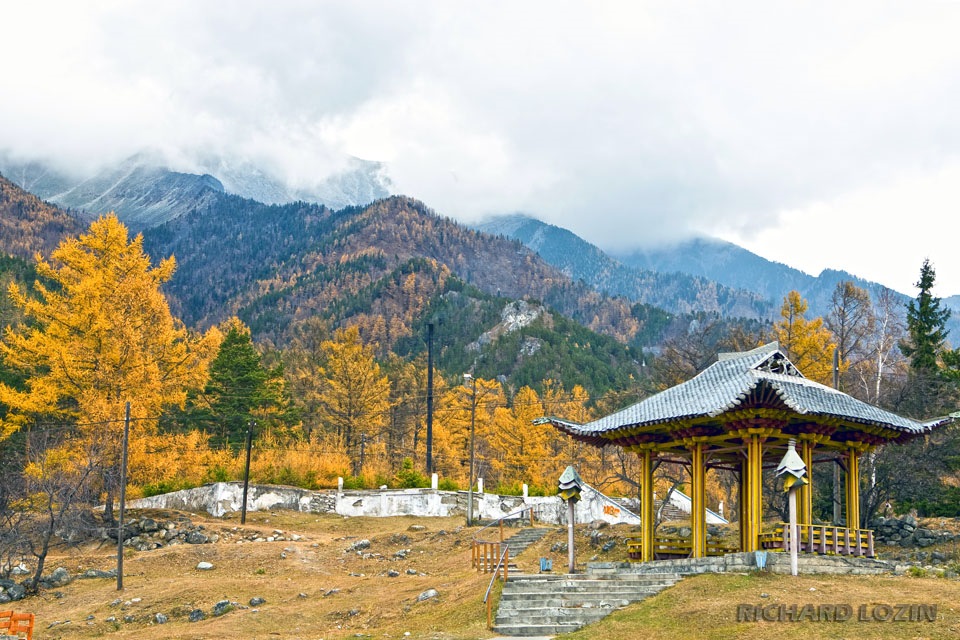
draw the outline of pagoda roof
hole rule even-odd
[[[718,361],[690,380],[653,395],[640,402],[604,417],[585,424],[579,424],[555,418],[543,418],[537,422],[551,424],[575,437],[597,444],[615,438],[624,431],[655,425],[719,417],[728,412],[749,408],[748,400],[760,390],[766,390],[791,412],[806,417],[812,422],[838,420],[843,422],[892,430],[906,437],[920,435],[953,420],[950,416],[922,422],[903,417],[861,401],[832,388],[805,378],[780,349],[778,343],[773,342],[749,351],[719,354]]]

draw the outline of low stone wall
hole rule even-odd
[[[870,526],[874,531],[875,539],[877,543],[893,546],[924,548],[940,543],[960,541],[960,534],[955,534],[949,531],[939,529],[935,530],[921,527],[913,516],[907,515],[900,518],[889,518],[881,517],[871,522]]]
[[[465,515],[467,511],[468,492],[427,489],[316,491],[281,486],[251,485],[248,489],[247,510],[251,512],[278,509],[315,513],[334,513],[344,516],[385,517],[411,515],[422,517],[441,517]],[[131,508],[174,509],[195,512],[206,512],[216,517],[241,511],[243,498],[242,483],[215,483],[200,487],[132,501],[127,505]],[[546,522],[566,524],[567,505],[556,496],[507,496],[474,492],[474,516],[481,520],[496,520],[526,507],[534,507],[536,519]],[[639,524],[639,516],[587,485],[575,510],[576,522],[582,524],[600,520],[613,524]]]
[[[612,573],[634,573],[641,574],[666,572],[687,575],[707,573],[744,573],[760,570],[757,561],[757,553],[766,553],[764,570],[777,574],[789,574],[791,570],[789,554],[780,552],[742,552],[722,556],[693,559],[689,558],[657,561],[642,563],[588,563],[588,571],[595,574]],[[798,558],[799,572],[809,574],[867,575],[890,574],[900,572],[900,567],[893,563],[874,559],[810,554],[801,554]]]

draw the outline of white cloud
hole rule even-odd
[[[796,239],[810,234],[816,223],[843,230],[843,250],[783,252],[808,271],[831,265],[904,288],[920,269],[914,246],[940,252],[906,209],[916,202],[944,217],[960,195],[943,184],[957,162],[960,128],[954,112],[960,99],[960,4],[949,2],[658,3],[506,2],[273,2],[61,2],[37,0],[7,7],[0,25],[0,55],[8,62],[0,92],[0,146],[73,164],[111,161],[146,147],[160,148],[188,169],[197,153],[218,154],[270,167],[302,185],[342,166],[344,153],[387,162],[395,185],[443,213],[472,220],[482,214],[524,210],[610,248],[714,231],[757,248],[772,238]],[[960,292],[960,267],[932,254],[944,292]],[[906,264],[890,258],[895,238]],[[862,208],[888,212],[864,219]],[[951,217],[930,222],[949,226]]]

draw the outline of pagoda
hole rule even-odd
[[[580,441],[600,447],[613,444],[639,455],[641,463],[641,529],[638,556],[644,562],[655,559],[653,471],[656,464],[681,464],[689,470],[691,500],[691,536],[686,547],[691,558],[707,556],[705,477],[708,469],[731,469],[739,478],[740,551],[755,551],[769,546],[770,534],[762,531],[762,473],[765,466],[776,466],[791,440],[797,443],[799,453],[809,471],[815,463],[838,463],[844,471],[844,499],[846,527],[815,527],[813,521],[813,483],[800,487],[798,517],[803,528],[805,549],[827,552],[828,540],[836,552],[859,553],[868,532],[860,529],[859,462],[863,455],[881,445],[906,442],[952,421],[950,417],[920,422],[888,412],[804,377],[774,342],[746,352],[720,353],[716,362],[692,379],[614,413],[582,425],[550,416],[536,422],[550,424]]]

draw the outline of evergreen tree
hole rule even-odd
[[[951,315],[950,309],[940,307],[941,300],[932,294],[935,278],[935,271],[929,260],[925,259],[921,268],[920,280],[914,285],[920,290],[915,300],[911,300],[907,307],[907,327],[909,339],[900,343],[900,348],[904,355],[909,358],[912,372],[923,375],[936,374],[942,365],[940,360],[948,332],[945,326]]]
[[[946,346],[947,329],[946,324],[951,314],[949,309],[941,307],[941,300],[932,294],[935,278],[935,272],[928,259],[922,265],[920,278],[916,285],[919,289],[918,296],[907,305],[907,339],[899,343],[900,350],[909,361],[909,376],[900,409],[905,413],[919,417],[927,417],[955,409],[954,403],[957,389],[956,382],[951,375],[951,366],[954,360],[953,354]]]
[[[257,419],[263,427],[289,423],[293,418],[290,411],[283,382],[282,368],[268,369],[263,366],[260,355],[252,341],[249,329],[237,317],[225,322],[223,339],[216,356],[210,364],[210,377],[200,397],[192,400],[191,405],[184,418],[188,422],[208,426],[215,434],[214,443],[238,445],[243,442],[248,424]]]

